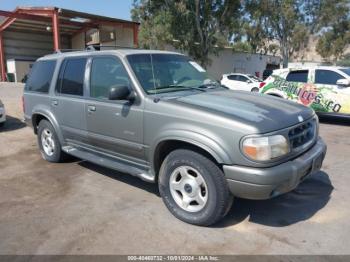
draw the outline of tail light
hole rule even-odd
[[[259,88],[261,88],[265,86],[267,84],[265,82],[261,82],[259,85]]]
[[[25,107],[24,96],[22,96],[22,108],[24,114],[25,112]]]

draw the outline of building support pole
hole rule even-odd
[[[58,10],[54,10],[52,17],[52,23],[53,33],[54,51],[58,51],[60,48],[60,32],[59,23]]]
[[[5,63],[4,48],[3,37],[3,33],[4,32],[0,31],[0,59],[1,75],[1,81],[6,81],[6,74]]]
[[[139,25],[135,24],[133,26],[133,37],[134,47],[138,47],[138,26]]]

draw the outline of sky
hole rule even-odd
[[[89,13],[105,16],[122,19],[130,20],[130,11],[132,7],[133,0],[70,0],[0,0],[0,10],[12,11],[18,6],[54,6]]]

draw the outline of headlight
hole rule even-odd
[[[243,153],[249,158],[253,160],[261,161],[265,161],[273,159],[284,155],[289,153],[289,146],[287,140],[284,136],[280,135],[273,135],[275,136],[257,137],[253,137],[244,139],[242,146]]]

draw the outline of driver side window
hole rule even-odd
[[[337,80],[341,79],[345,78],[344,77],[337,73],[333,71],[329,70],[322,70],[318,69],[320,70],[316,70],[315,79],[315,84],[321,84],[332,85],[336,85]]]
[[[116,58],[112,57],[97,57],[92,60],[90,79],[90,97],[101,99],[108,99],[109,95],[110,88],[113,86],[126,86],[130,88],[131,86],[130,80],[128,74],[120,60]]]

